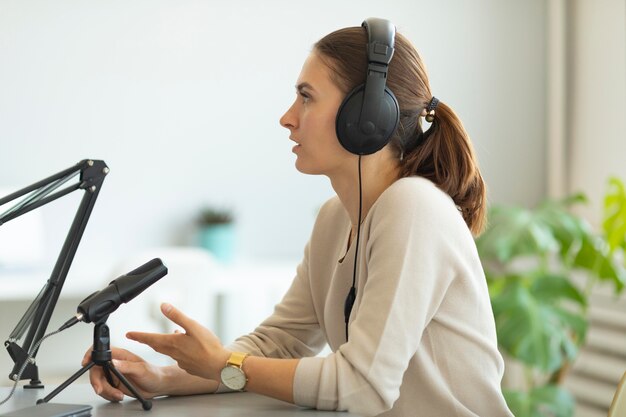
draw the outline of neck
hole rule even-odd
[[[361,157],[362,207],[361,221],[365,218],[371,207],[382,193],[399,178],[399,164],[386,148],[374,154]],[[358,155],[350,159],[350,166],[345,166],[343,172],[329,176],[332,186],[348,213],[351,221],[353,233],[358,225],[359,211],[359,190],[358,167]]]

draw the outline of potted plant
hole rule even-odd
[[[477,240],[477,245],[486,276],[496,323],[499,347],[506,356],[523,365],[525,380],[521,389],[503,389],[510,410],[518,417],[552,416],[567,417],[574,415],[574,398],[560,383],[585,341],[588,324],[588,299],[593,286],[600,282],[605,282],[614,287],[616,293],[621,292],[626,281],[624,264],[626,245],[626,194],[623,183],[616,178],[611,178],[605,195],[602,230],[595,232],[583,218],[572,213],[572,206],[586,202],[585,195],[577,194],[559,201],[547,201],[532,210],[516,207],[492,207],[489,212],[487,229]]]
[[[228,263],[234,259],[235,251],[235,237],[234,216],[232,211],[228,209],[220,209],[207,206],[201,210],[198,221],[199,225],[199,242],[200,246],[208,250],[219,260],[223,262]]]

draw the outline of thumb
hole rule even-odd
[[[125,375],[133,375],[137,376],[142,374],[146,371],[144,369],[144,364],[140,362],[126,361],[125,360],[113,359],[112,361],[115,368]]]
[[[163,314],[167,317],[169,317],[169,315],[174,308],[173,305],[172,305],[168,303],[162,303],[160,307]]]
[[[191,329],[195,322],[173,306],[168,303],[161,303],[161,310],[164,315],[173,322],[182,327],[186,332],[186,333],[190,333]]]
[[[81,361],[81,366],[86,366],[90,361],[91,360],[92,348],[89,348],[83,357]]]

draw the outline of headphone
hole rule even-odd
[[[388,67],[394,52],[395,26],[388,20],[377,18],[368,18],[362,24],[368,33],[367,55],[368,63],[366,79],[365,83],[354,88],[345,98],[339,108],[336,119],[336,134],[342,146],[351,153],[359,155],[367,155],[377,152],[387,144],[399,123],[399,107],[396,97],[386,85]]]
[[[395,26],[387,20],[376,18],[368,18],[362,24],[368,34],[367,54],[368,64],[365,83],[354,88],[346,97],[340,105],[336,118],[336,134],[342,146],[351,153],[359,155],[358,169],[359,187],[359,210],[352,284],[344,304],[344,313],[346,341],[349,337],[349,318],[356,299],[356,281],[362,210],[361,155],[373,154],[383,148],[389,141],[399,122],[399,107],[396,97],[386,85],[388,67],[394,52]]]

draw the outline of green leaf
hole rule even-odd
[[[626,271],[623,265],[616,263],[612,252],[619,247],[626,246],[626,191],[624,185],[613,177],[610,182],[612,191],[608,193],[605,202],[605,218],[604,227],[608,242],[600,236],[596,236],[588,223],[583,219],[570,213],[569,209],[572,205],[586,202],[586,197],[582,194],[574,194],[560,201],[546,201],[533,211],[515,207],[493,207],[490,211],[489,227],[482,236],[477,239],[477,245],[481,258],[486,265],[494,261],[506,266],[517,257],[524,256],[545,259],[549,253],[557,256],[561,268],[565,270],[573,268],[583,269],[598,279],[612,283],[618,293],[622,291],[626,283]]]
[[[611,177],[609,180],[608,189],[605,195],[602,226],[609,246],[609,253],[611,254],[618,248],[626,249],[626,189],[623,183],[617,177]]]
[[[587,202],[585,195],[578,193],[559,201],[546,201],[533,211],[517,207],[493,206],[489,212],[489,220],[487,229],[477,240],[477,246],[482,260],[487,261],[495,261],[505,264],[517,257],[524,256],[544,257],[548,253],[559,253],[567,265],[570,250],[580,247],[580,243],[584,237],[593,235],[591,228],[584,220],[571,214],[569,210],[572,205]]]
[[[492,292],[492,305],[496,322],[498,341],[503,350],[527,365],[538,368],[546,372],[553,372],[562,366],[565,361],[573,359],[586,335],[587,323],[581,308],[586,302],[583,296],[564,276],[538,274],[533,276],[523,276],[511,275],[499,280],[500,292]],[[579,309],[572,309],[572,305],[578,305]]]
[[[510,208],[500,207],[493,207],[490,212],[488,228],[476,241],[481,258],[485,261],[491,260],[506,263],[519,256],[543,254],[559,249],[558,243],[549,229],[531,211],[515,207]]]
[[[564,206],[569,207],[576,204],[585,204],[589,201],[587,197],[584,193],[580,192],[577,192],[567,196],[558,202]]]
[[[594,237],[585,237],[582,242],[581,248],[576,255],[573,262],[574,267],[589,271],[592,275],[603,281],[607,281],[612,282],[617,292],[622,291],[626,282],[626,272],[623,266],[615,262],[608,250],[608,248],[601,239]]]
[[[568,211],[570,206],[575,203],[586,201],[581,197],[574,195],[566,199],[559,202],[548,201],[540,206],[536,211],[536,216],[538,220],[544,224],[546,228],[550,229],[559,245],[559,253],[565,265],[570,262],[571,251],[580,247],[581,243],[585,238],[593,236],[592,228],[582,219],[573,215]]]
[[[580,290],[569,281],[567,277],[551,274],[539,274],[533,279],[530,290],[538,299],[547,302],[558,302],[560,298],[570,300],[582,306],[586,306],[587,300]]]
[[[569,417],[573,416],[575,403],[573,396],[565,389],[555,385],[549,384],[535,388],[528,393],[523,391],[503,390],[504,397],[511,412],[517,417]]]

